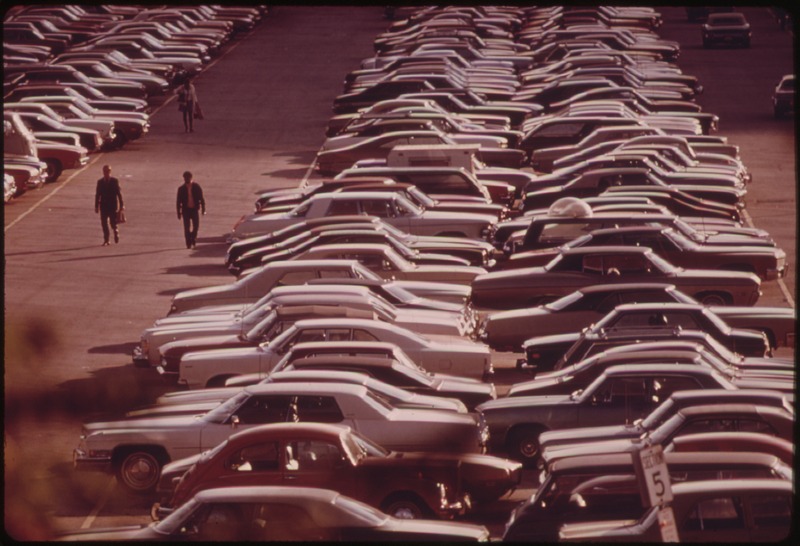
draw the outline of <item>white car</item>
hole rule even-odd
[[[393,343],[403,349],[413,361],[428,371],[481,379],[492,373],[491,354],[487,345],[455,336],[424,336],[392,324],[374,320],[358,319],[331,319],[300,320],[268,343],[246,348],[209,350],[183,353],[176,359],[172,359],[166,346],[162,348],[162,364],[157,368],[161,374],[178,374],[178,384],[191,389],[220,386],[230,377],[251,373],[268,373],[273,369],[285,352],[297,343],[313,341],[379,341]]]
[[[12,199],[16,193],[17,189],[14,177],[9,174],[4,173],[4,203],[8,203]]]
[[[491,235],[497,220],[495,216],[473,213],[426,210],[416,205],[400,194],[389,192],[345,192],[341,193],[321,194],[312,196],[289,211],[270,214],[255,213],[245,217],[234,227],[230,237],[240,239],[267,234],[299,221],[330,216],[361,214],[378,217],[397,228],[414,235],[423,235],[458,236],[485,240]]]
[[[277,310],[291,307],[337,307],[361,310],[369,313],[376,319],[395,324],[423,334],[470,336],[475,326],[464,313],[433,310],[410,310],[398,309],[363,286],[342,286],[332,285],[304,286],[304,293],[280,294],[280,287],[271,291],[270,296],[278,289],[279,294],[258,306],[252,306],[242,313],[205,315],[205,320],[196,320],[204,315],[189,315],[190,322],[176,322],[152,327],[143,331],[139,345],[134,349],[133,356],[134,363],[141,366],[157,366],[161,359],[159,348],[170,342],[213,336],[231,336],[257,339],[269,332],[279,333],[280,329],[275,327],[281,320],[281,313]],[[173,318],[183,318],[179,314]]]
[[[474,415],[442,410],[396,408],[374,395],[365,386],[328,383],[292,383],[286,382],[248,387],[222,404],[202,415],[181,415],[89,423],[83,426],[79,444],[74,451],[73,458],[76,469],[114,472],[125,487],[135,491],[151,491],[158,482],[161,469],[168,462],[201,453],[218,445],[235,432],[263,424],[293,421],[338,423],[350,427],[390,450],[476,453],[484,451],[488,433]]]
[[[243,305],[255,303],[275,286],[302,285],[314,280],[331,279],[363,279],[377,281],[384,280],[355,260],[299,260],[275,262],[266,265],[241,278],[230,284],[194,289],[181,292],[173,297],[168,315],[210,306],[238,304]],[[435,283],[420,281],[405,281],[402,286],[417,296],[443,300],[443,301],[463,304],[470,295],[471,290],[468,286],[449,283]]]

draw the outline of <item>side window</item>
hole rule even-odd
[[[583,265],[582,269],[583,273],[595,275],[599,275],[603,274],[603,257],[596,255],[588,255],[583,257]]]
[[[330,203],[328,214],[329,216],[350,215],[355,215],[360,214],[359,205],[358,201],[352,200],[335,200]]]
[[[583,223],[551,223],[543,226],[539,238],[540,243],[552,246],[557,246],[568,242],[586,233],[591,230],[589,224]]]
[[[239,472],[253,472],[277,470],[279,465],[278,462],[278,446],[276,442],[268,442],[260,444],[246,447],[233,454],[226,464],[227,469]]]
[[[255,541],[284,542],[295,541],[332,541],[337,539],[330,530],[319,526],[308,513],[305,509],[294,505],[271,503],[266,503],[256,508],[248,539]]]
[[[325,329],[307,329],[301,331],[298,336],[297,335],[293,341],[293,344],[299,343],[319,341],[326,341],[325,333]]]
[[[664,250],[664,246],[661,237],[654,235],[626,235],[620,239],[622,239],[621,244],[628,246],[635,246],[648,247],[658,252]]]
[[[365,200],[361,203],[363,214],[371,216],[375,216],[385,218],[390,216],[390,202],[385,200]]]
[[[763,433],[775,436],[779,434],[767,423],[761,420],[751,419],[739,419],[737,425],[737,429],[742,432],[752,432]]]
[[[620,329],[641,328],[654,327],[659,326],[660,322],[661,313],[652,313],[630,312],[618,316],[617,320],[612,324],[610,329]]]
[[[668,325],[674,327],[679,326],[684,329],[703,329],[694,317],[690,313],[676,312],[666,312],[664,315]]]
[[[638,405],[644,400],[646,395],[645,382],[644,378],[615,378],[604,382],[595,392],[593,396],[594,401],[607,406],[616,407],[624,407],[631,403]]]
[[[540,130],[535,132],[535,136],[538,138],[543,137],[564,137],[578,135],[585,125],[582,123],[555,123],[544,127]]]
[[[345,329],[338,328],[340,329],[328,329],[326,332],[326,336],[328,341],[350,341],[351,337],[351,331],[349,328]]]
[[[351,259],[356,260],[363,264],[366,267],[372,270],[379,270],[383,269],[384,263],[383,256],[375,253],[345,253],[343,257],[345,259]]]
[[[649,263],[643,256],[637,255],[619,255],[615,256],[607,256],[605,260],[605,268],[606,274],[615,274],[614,270],[620,274],[625,275],[642,275],[650,272]]]
[[[287,469],[291,471],[308,472],[331,471],[340,466],[342,456],[338,446],[329,442],[313,440],[309,441],[296,441],[290,442],[291,450],[295,458],[297,464]]]
[[[701,419],[689,421],[679,430],[678,435],[683,435],[696,433],[717,432],[733,432],[737,430],[737,423],[735,419],[730,419],[712,418],[710,419]]]
[[[295,272],[289,272],[280,277],[276,284],[279,286],[293,286],[305,284],[310,280],[316,278],[316,275],[311,271],[297,271]]]
[[[703,388],[696,379],[691,377],[680,377],[670,376],[653,379],[651,383],[650,402],[654,404],[659,404],[668,398],[675,392],[685,390]]]
[[[606,295],[596,306],[596,312],[606,314],[612,310],[618,305],[620,304],[620,294],[613,294]]]
[[[322,269],[318,271],[318,277],[323,279],[330,278],[353,278],[355,275],[351,269]]]
[[[286,422],[291,400],[291,396],[251,396],[243,405],[239,407],[235,414],[238,418],[241,424],[265,424],[281,422]]]
[[[660,290],[652,290],[654,291],[628,292],[619,294],[620,304],[633,303],[637,303],[650,302],[654,303],[667,302],[671,302],[675,301],[666,291]]]
[[[222,542],[238,542],[246,538],[247,520],[243,510],[245,506],[233,503],[214,503],[203,506],[192,515],[190,521],[185,525],[185,529],[193,529],[191,540],[195,541]]]
[[[352,333],[353,335],[353,341],[381,341],[372,334],[364,330],[360,329],[354,329]]]
[[[340,423],[344,418],[342,413],[333,397],[325,396],[317,396],[303,395],[298,397],[296,406],[298,421],[303,422]]]
[[[750,498],[751,511],[753,519],[754,528],[785,527],[788,529],[791,524],[793,514],[791,497],[774,495],[776,496],[758,496]]]
[[[687,531],[700,531],[727,530],[744,528],[744,521],[740,497],[719,497],[700,501],[690,512],[680,528]]]

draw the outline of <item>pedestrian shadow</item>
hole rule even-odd
[[[306,166],[302,168],[294,169],[286,169],[272,172],[268,173],[263,174],[267,176],[280,177],[290,177],[300,179],[305,175],[308,169]]]
[[[63,248],[40,250],[36,250],[20,252],[6,252],[5,255],[6,257],[13,256],[31,255],[42,254],[49,254],[57,252],[64,252],[79,251],[99,247],[102,245],[98,244],[93,244],[85,246],[69,248]]]

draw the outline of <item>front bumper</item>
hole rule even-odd
[[[787,275],[789,267],[788,265],[783,266],[785,267],[774,269],[767,269],[765,275],[764,280],[768,281],[771,280],[775,280],[783,278]]]
[[[91,471],[112,472],[112,460],[110,452],[106,455],[96,455],[90,454],[84,447],[80,446],[73,450],[73,469],[83,471]]]

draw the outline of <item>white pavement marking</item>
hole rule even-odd
[[[18,223],[24,218],[48,200],[62,189],[79,174],[81,173],[97,162],[99,158],[103,156],[107,152],[101,152],[100,154],[96,155],[84,166],[77,170],[68,178],[50,193],[37,202],[26,211],[4,228],[4,233],[9,231],[8,230]]]
[[[91,527],[99,513],[109,500],[115,484],[115,478],[111,478],[108,483],[105,491],[99,502],[93,509],[81,525],[81,529],[87,529]]]
[[[783,295],[785,299],[788,303],[791,308],[795,308],[795,304],[794,300],[785,283],[783,279],[779,278],[777,281],[778,286]],[[754,228],[755,226],[750,215],[749,214],[746,209],[742,209],[742,214],[745,220],[745,224],[749,227]]]

